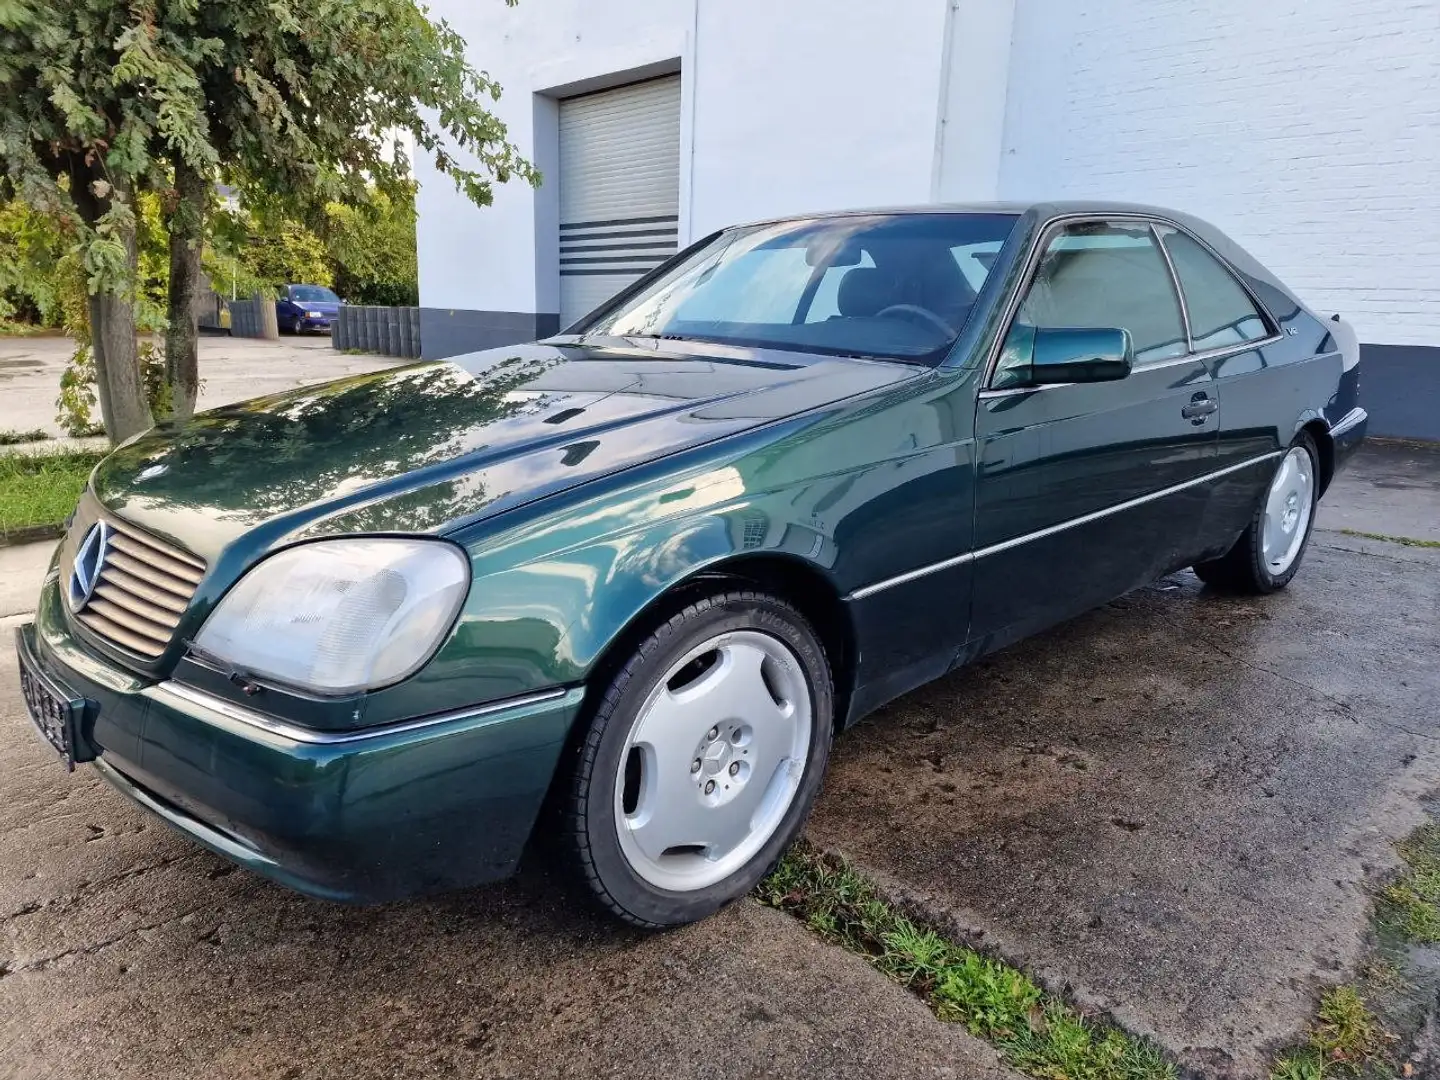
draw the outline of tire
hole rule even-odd
[[[789,604],[761,592],[731,591],[700,599],[681,609],[648,635],[600,693],[562,796],[562,844],[571,867],[605,911],[633,925],[656,929],[698,921],[748,892],[768,873],[802,828],[824,777],[833,727],[833,688],[825,651],[809,623]]]
[[[299,318],[297,317],[291,325],[291,333],[297,336],[302,335],[304,331],[304,323],[303,318]]]
[[[1193,570],[1205,584],[1221,590],[1254,595],[1269,594],[1287,586],[1297,573],[1312,534],[1319,495],[1319,455],[1310,434],[1301,432],[1286,450],[1247,527],[1232,547],[1219,558],[1195,564]],[[1282,527],[1291,509],[1296,515],[1292,529]],[[1270,526],[1271,552],[1265,549],[1267,522]]]

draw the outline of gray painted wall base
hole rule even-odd
[[[560,330],[558,313],[533,313],[421,307],[419,314],[423,359],[439,359],[485,349],[533,341],[556,334]]]
[[[1361,405],[1370,413],[1369,430],[1370,435],[1440,441],[1440,346],[1363,345],[1359,392]]]
[[[1378,436],[1440,441],[1440,347],[1381,345],[1363,345],[1360,399],[1370,416],[1369,433]],[[420,308],[420,321],[423,359],[438,359],[490,348],[533,341],[559,332],[559,314]]]

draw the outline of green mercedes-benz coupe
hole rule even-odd
[[[646,927],[698,920],[750,889],[798,833],[821,783],[833,734],[879,706],[986,653],[1188,565],[1212,586],[1265,593],[1285,586],[1301,564],[1320,495],[1364,435],[1355,334],[1339,317],[1321,318],[1214,227],[1170,211],[1109,203],[843,212],[728,228],[691,246],[564,334],[548,341],[409,366],[226,407],[130,440],[97,466],[18,643],[24,693],[36,725],[67,763],[90,762],[122,792],[209,848],[309,895],[373,902],[505,876],[537,833],[556,836],[576,876],[611,913]]]

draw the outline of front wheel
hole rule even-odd
[[[304,328],[304,321],[303,317],[297,317],[293,322],[291,326],[291,333],[297,335],[303,334]]]
[[[827,763],[833,720],[831,676],[823,648],[804,616],[778,598],[756,592],[727,592],[691,603],[649,634],[603,691],[575,760],[565,808],[565,834],[574,865],[602,907],[626,921],[645,927],[673,926],[702,919],[753,888],[798,834],[815,798]]]
[[[1318,453],[1311,437],[1302,431],[1282,457],[1271,482],[1248,527],[1228,552],[1216,559],[1194,565],[1194,572],[1207,584],[1227,590],[1255,594],[1267,594],[1285,587],[1297,572],[1312,533],[1319,494]]]

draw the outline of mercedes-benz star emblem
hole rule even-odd
[[[96,523],[85,536],[77,550],[69,583],[69,597],[72,609],[78,612],[90,602],[99,581],[108,550],[108,543],[112,530],[110,525],[103,521]]]

